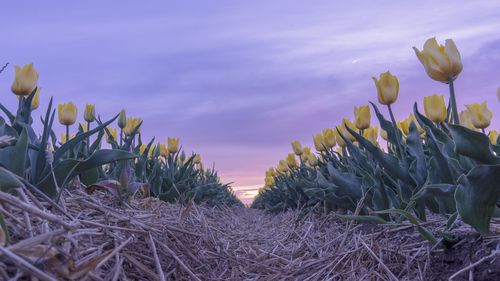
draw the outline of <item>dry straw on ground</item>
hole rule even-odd
[[[0,192],[0,211],[4,214],[10,233],[10,241],[7,247],[0,247],[0,280],[22,280],[31,275],[41,280],[303,280],[442,280],[456,274],[455,280],[494,280],[500,276],[500,235],[482,239],[465,226],[459,228],[458,232],[462,240],[449,250],[431,249],[430,244],[419,236],[412,225],[404,224],[390,228],[367,224],[354,224],[348,229],[348,223],[331,216],[308,215],[296,224],[299,212],[292,211],[275,215],[252,209],[214,209],[195,205],[183,206],[165,203],[152,198],[133,200],[128,206],[119,206],[111,195],[99,192],[89,195],[78,188],[64,194],[62,203],[57,207],[33,189],[17,189],[17,196]],[[442,220],[434,217],[426,225],[432,229],[443,224]]]

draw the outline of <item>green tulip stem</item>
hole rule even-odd
[[[388,104],[388,109],[391,119],[393,127],[393,128],[395,131],[396,136],[399,136],[399,129],[397,128],[397,124],[395,119],[391,105],[392,104]],[[399,141],[399,138],[397,138],[396,142],[398,150],[399,153],[402,158],[403,156],[403,150]]]
[[[70,141],[69,140],[69,125],[66,125],[66,142]]]
[[[449,82],[450,99],[452,110],[453,120],[453,124],[457,124],[458,125],[460,124],[457,106],[456,98],[455,96],[454,83],[453,79],[450,79]]]
[[[87,150],[89,154],[90,152],[90,135],[87,139]],[[91,130],[90,126],[91,122],[87,121],[87,132]]]
[[[120,128],[120,148],[122,146],[123,138],[123,129]]]

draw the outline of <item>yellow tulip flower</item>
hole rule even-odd
[[[138,127],[139,125],[142,121],[140,118],[133,118],[131,117],[127,119],[126,124],[126,125],[123,130],[125,135],[130,136],[135,129],[138,126],[137,133],[140,133],[140,127]]]
[[[373,144],[376,145],[379,143],[377,142],[378,136],[378,128],[376,127],[372,127],[365,129],[363,133],[363,136],[367,139]]]
[[[382,129],[381,128],[380,134],[382,138],[386,141],[388,140],[388,138],[387,131],[386,131]]]
[[[354,108],[355,120],[355,125],[359,130],[363,130],[369,128],[370,126],[371,117],[370,108],[369,106],[360,106]]]
[[[26,96],[31,94],[37,85],[38,80],[39,76],[38,72],[34,69],[33,64],[25,64],[22,68],[16,65],[15,68],[15,76],[14,81],[11,87],[13,93],[19,96]]]
[[[61,137],[60,142],[62,144],[66,143],[68,141],[67,138],[66,134],[65,133],[61,133]],[[77,135],[75,134],[70,134],[69,138],[70,140],[74,138]]]
[[[288,172],[289,168],[287,161],[283,160],[280,160],[278,165],[277,169],[280,173],[284,173]]]
[[[356,127],[353,122],[352,122],[348,119],[344,118],[340,126],[339,130],[345,138],[349,139],[351,142],[355,142],[356,140],[356,138],[345,128],[347,127],[352,130],[355,131],[356,131]],[[340,137],[337,138],[340,139]]]
[[[268,177],[273,177],[277,175],[275,170],[274,168],[270,168],[265,172],[267,178]]]
[[[315,155],[311,153],[308,156],[308,164],[312,167],[314,167],[318,165],[317,159]]]
[[[438,95],[434,94],[435,95],[424,97],[424,108],[426,116],[432,121],[436,123],[438,123],[443,122],[446,118],[447,114],[447,110],[444,98],[442,95]]]
[[[468,110],[464,110],[462,111],[461,111],[459,116],[460,124],[460,125],[469,129],[477,131],[472,122],[472,115],[470,111]]]
[[[39,106],[39,98],[41,90],[41,89],[42,88],[38,87],[33,97],[31,104],[31,110],[34,110],[38,108]],[[21,99],[21,96],[17,96],[18,100]]]
[[[177,152],[179,149],[179,138],[172,138],[168,137],[167,141],[168,145],[168,149],[169,153],[173,154]]]
[[[486,102],[484,102],[480,104],[474,104],[466,105],[466,106],[471,114],[471,120],[474,127],[479,129],[483,129],[489,126],[493,115],[491,111],[487,108],[487,106]]]
[[[200,154],[195,154],[193,161],[194,164],[198,164],[201,163],[201,158]]]
[[[86,104],[84,114],[84,120],[88,122],[93,122],[95,119],[95,105],[93,104]]]
[[[165,144],[161,144],[159,145],[160,151],[160,155],[165,157],[168,156],[168,150],[166,145]]]
[[[313,137],[313,142],[316,150],[321,152],[322,151],[326,151],[325,141],[324,138],[323,134],[318,134]]]
[[[326,145],[326,147],[330,149],[336,145],[337,137],[336,131],[332,130],[334,129],[326,128],[328,129],[324,129],[323,132],[324,145]]]
[[[70,103],[60,104],[58,106],[58,114],[59,122],[63,125],[64,125],[68,126],[73,124],[76,122],[77,112],[77,108],[73,103],[69,102]]]
[[[85,124],[80,123],[79,125],[82,129],[83,132],[87,132],[88,130],[88,126],[89,125]]]
[[[274,178],[272,177],[266,177],[265,180],[265,185],[268,187],[273,187],[275,184]]]
[[[498,131],[494,130],[491,130],[489,134],[489,137],[492,144],[497,144],[498,142],[499,135],[500,135]]]
[[[291,153],[289,153],[286,158],[287,163],[290,168],[294,168],[298,167],[298,165],[297,161],[295,157],[295,154]]]
[[[301,143],[298,141],[293,141],[291,144],[292,147],[295,154],[299,156],[303,154],[303,151]]]
[[[424,132],[423,128],[421,127],[413,114],[410,114],[410,116],[404,120],[400,122],[398,122],[398,128],[402,131],[404,135],[408,135],[411,122],[412,122],[416,125],[419,132],[419,134],[423,134]]]
[[[438,44],[435,37],[434,37],[427,40],[424,45],[422,51],[420,51],[414,46],[413,48],[419,60],[422,64],[426,72],[431,79],[445,83],[448,83],[455,80],[462,70],[463,67],[460,54],[453,40],[449,39],[445,39],[445,46]]]
[[[396,76],[392,75],[388,70],[387,72],[380,74],[379,79],[372,77],[375,83],[377,90],[379,103],[385,105],[389,105],[393,103],[397,100],[398,96],[399,88],[399,82]]]
[[[106,138],[108,143],[111,143],[112,140],[116,141],[117,139],[117,129],[115,128],[108,128],[109,133],[106,132],[107,138]]]

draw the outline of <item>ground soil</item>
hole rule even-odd
[[[129,204],[121,205],[111,195],[101,192],[89,195],[79,189],[66,193],[60,209],[26,190],[16,196],[0,193],[1,211],[5,217],[10,239],[8,246],[0,248],[0,280],[23,280],[35,275],[40,280],[316,280],[445,280],[462,269],[488,256],[477,265],[457,276],[454,280],[500,280],[500,253],[495,257],[490,256],[500,247],[500,234],[482,237],[463,224],[455,230],[458,240],[447,247],[434,247],[421,237],[412,225],[405,223],[395,226],[382,226],[369,223],[352,223],[330,215],[309,214],[302,217],[299,211],[271,214],[258,210],[242,208],[209,208],[204,206],[167,204],[155,199],[134,199]],[[436,234],[447,221],[432,215],[424,226]]]

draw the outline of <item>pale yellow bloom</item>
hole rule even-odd
[[[195,154],[193,161],[194,164],[198,164],[201,163],[201,158],[200,154]]]
[[[41,88],[39,87],[38,87],[33,97],[31,104],[31,110],[34,110],[38,108],[39,106],[39,97],[41,92]],[[22,97],[18,95],[18,97],[17,95],[18,100]]]
[[[168,137],[167,141],[168,145],[168,151],[172,154],[176,153],[179,149],[179,138],[172,138]]]
[[[303,154],[303,151],[301,143],[298,141],[293,141],[291,144],[292,147],[295,154],[299,156]]]
[[[328,128],[323,130],[323,135],[324,143],[326,146],[326,147],[330,149],[336,145],[337,137],[336,131],[335,131],[332,129]]]
[[[273,177],[277,175],[276,172],[277,171],[273,168],[269,168],[265,173],[267,178],[268,177]]]
[[[401,131],[402,131],[404,135],[408,135],[411,122],[413,122],[416,126],[419,132],[419,134],[423,134],[425,132],[423,128],[420,125],[413,114],[409,114],[411,115],[404,120],[397,123],[398,127]]]
[[[298,167],[298,165],[297,161],[295,157],[295,154],[291,153],[289,153],[286,158],[287,163],[290,168],[294,168]]]
[[[38,72],[34,69],[33,64],[25,64],[22,68],[16,65],[15,68],[15,76],[14,81],[11,87],[12,92],[17,95],[21,96],[25,96],[30,95],[37,85],[38,80],[39,76]]]
[[[130,136],[135,129],[138,126],[137,133],[140,133],[140,127],[138,127],[139,125],[142,121],[140,118],[135,118],[129,117],[126,122],[126,126],[124,127],[123,131],[125,135]]]
[[[169,153],[166,145],[165,144],[161,144],[159,145],[160,151],[160,155],[165,157],[168,156]]]
[[[378,97],[379,102],[384,105],[389,105],[393,103],[397,100],[398,96],[399,88],[399,82],[396,76],[392,75],[389,71],[381,74],[378,80],[374,77],[372,77],[375,83],[377,89]]]
[[[466,106],[471,114],[471,120],[474,127],[479,129],[483,129],[489,126],[491,122],[491,120],[493,116],[492,112],[487,108],[487,106],[486,102],[484,102],[480,104],[474,104],[466,105]]]
[[[378,128],[376,127],[372,127],[365,129],[363,133],[363,136],[367,139],[373,144],[376,145],[379,143],[377,142],[378,136]]]
[[[469,129],[477,131],[472,122],[472,115],[470,111],[468,110],[462,110],[459,115],[460,125]]]
[[[63,144],[67,142],[67,137],[65,133],[63,133],[62,132],[61,137],[60,141],[62,145]],[[77,135],[75,134],[70,134],[69,139],[70,137],[70,140],[74,138]]]
[[[313,142],[316,150],[321,152],[322,151],[326,151],[325,142],[323,134],[318,134],[313,137]]]
[[[77,108],[73,103],[69,102],[70,103],[60,104],[58,106],[58,114],[59,122],[63,125],[71,125],[75,123],[76,122],[77,114]]]
[[[281,173],[286,173],[289,169],[289,167],[287,161],[284,160],[280,160],[278,165],[277,170]]]
[[[84,120],[88,122],[93,122],[95,119],[95,105],[93,104],[86,104],[84,114]]]
[[[355,125],[358,129],[362,130],[366,129],[370,127],[371,115],[369,106],[360,106],[354,108],[355,121]]]
[[[109,133],[106,132],[107,138],[106,138],[108,143],[111,143],[112,140],[117,141],[117,129],[115,128],[108,128]]]
[[[353,122],[352,122],[348,119],[344,118],[342,121],[342,122],[339,129],[340,133],[346,138],[350,140],[351,142],[355,142],[356,140],[356,138],[345,128],[347,127],[352,130],[356,132],[356,128]],[[340,137],[339,138],[340,140]]]
[[[308,155],[308,164],[312,167],[314,167],[318,165],[317,159],[315,155],[311,153],[311,154]]]
[[[497,130],[491,130],[489,134],[489,137],[492,144],[497,144],[498,139],[500,134],[499,133]]]
[[[267,187],[271,187],[275,185],[275,182],[273,177],[266,177],[265,180],[265,184]]]
[[[449,39],[445,39],[445,46],[438,44],[435,37],[434,37],[427,40],[424,45],[422,51],[419,51],[415,46],[413,48],[419,60],[422,64],[426,72],[431,79],[445,83],[455,80],[462,70],[463,67],[460,54],[453,40]]]
[[[381,128],[380,134],[382,138],[386,141],[388,140],[388,138],[387,131],[386,131],[382,129]]]
[[[424,108],[426,116],[432,121],[436,123],[438,123],[443,122],[446,118],[447,114],[447,110],[444,98],[442,95],[438,95],[434,94],[435,95],[424,97]]]
[[[79,125],[82,129],[83,132],[87,132],[88,131],[88,127],[87,124],[84,124],[80,123]]]

